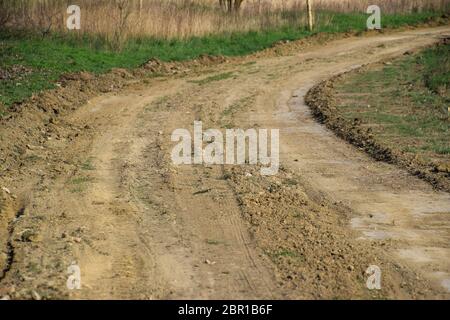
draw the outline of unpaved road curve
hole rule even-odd
[[[177,128],[192,128],[193,120],[201,120],[209,128],[239,127],[280,128],[281,165],[296,180],[293,184],[304,188],[312,207],[328,206],[327,215],[345,211],[350,214],[340,229],[351,244],[350,248],[359,247],[368,258],[380,240],[389,246],[376,249],[391,266],[385,297],[449,297],[450,267],[450,194],[435,191],[426,183],[393,166],[377,162],[336,137],[313,119],[302,99],[307,91],[318,82],[361,65],[401,55],[408,50],[421,48],[433,44],[438,36],[450,32],[450,28],[417,30],[365,38],[352,38],[335,41],[291,55],[224,64],[197,77],[160,78],[137,84],[121,92],[97,97],[62,120],[73,127],[90,129],[69,141],[48,142],[45,147],[58,152],[66,163],[79,163],[78,169],[49,176],[44,174],[55,169],[50,162],[34,173],[41,173],[39,183],[25,188],[18,184],[13,187],[18,194],[28,193],[21,218],[14,226],[17,230],[34,229],[35,235],[32,242],[14,241],[14,259],[0,287],[13,297],[39,296],[81,298],[307,298],[366,297],[363,278],[354,271],[355,265],[345,265],[342,283],[325,283],[317,287],[297,284],[320,282],[320,278],[331,279],[334,269],[318,268],[323,276],[313,277],[305,270],[300,276],[289,274],[290,262],[280,266],[268,249],[276,241],[288,244],[297,234],[289,234],[288,227],[280,227],[275,234],[264,234],[264,224],[254,227],[246,215],[248,203],[259,202],[240,193],[238,178],[232,183],[223,177],[227,169],[220,166],[172,166],[170,159],[172,131]],[[81,267],[82,290],[65,290],[66,268],[72,261]],[[234,76],[218,80],[193,81],[228,72]],[[329,250],[318,241],[314,250]],[[339,291],[347,282],[352,284],[347,291]],[[401,267],[411,273],[402,278]],[[280,206],[289,201],[279,197]],[[335,249],[340,252],[338,238]],[[302,247],[302,243],[289,244]]]

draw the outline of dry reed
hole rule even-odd
[[[82,33],[99,35],[110,41],[121,41],[129,37],[137,37],[148,36],[165,39],[201,36],[226,32],[268,29],[285,25],[305,25],[305,0],[245,0],[244,4],[239,13],[230,14],[225,12],[220,8],[218,0],[142,0],[142,8],[139,0],[0,0],[0,27],[5,25],[10,28],[27,29],[33,29],[44,34],[52,31],[66,32],[65,23],[67,16],[66,9],[68,5],[76,3],[82,10]],[[377,0],[384,13],[393,13],[429,10],[442,10],[449,7],[450,0]],[[363,11],[374,1],[362,0],[314,0],[315,9],[341,12]]]

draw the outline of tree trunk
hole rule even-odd
[[[239,11],[243,2],[243,0],[219,0],[220,7],[225,11],[230,13]]]
[[[312,6],[312,1],[314,0],[307,0],[307,4],[308,18],[308,26],[310,31],[314,30],[313,29],[314,23],[313,11]]]

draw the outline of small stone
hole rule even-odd
[[[439,172],[450,173],[450,162],[446,163],[443,163],[437,166],[437,169]]]
[[[34,300],[40,300],[42,299],[40,295],[34,290],[32,292],[32,296]]]
[[[32,241],[34,236],[35,236],[35,232],[31,229],[26,229],[19,233],[19,239],[23,242],[30,242]]]
[[[11,193],[9,189],[5,187],[2,187],[2,190],[8,194],[10,194]]]

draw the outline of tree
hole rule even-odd
[[[238,12],[243,2],[243,0],[219,0],[220,6],[222,8],[226,11],[231,13],[232,12]]]

